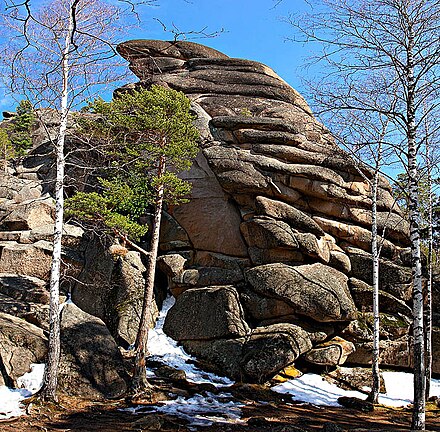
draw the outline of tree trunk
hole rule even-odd
[[[159,242],[160,227],[162,214],[164,191],[164,187],[161,183],[156,190],[154,216],[152,230],[151,246],[148,260],[146,284],[145,288],[141,318],[135,344],[136,353],[133,378],[132,379],[131,390],[134,395],[139,394],[147,390],[149,386],[146,374],[146,359],[147,353],[148,331],[150,323],[151,311],[151,307],[153,298],[155,274]],[[157,177],[160,179],[165,171],[165,157],[161,156],[159,162]]]
[[[60,353],[60,326],[59,293],[61,261],[64,208],[64,172],[65,168],[64,145],[67,127],[68,105],[69,54],[71,47],[71,42],[74,29],[75,7],[78,0],[74,0],[70,5],[69,14],[69,25],[65,40],[65,44],[63,52],[62,69],[62,84],[63,84],[60,110],[61,114],[61,118],[55,150],[56,154],[55,210],[55,219],[53,243],[53,250],[50,277],[50,313],[48,353],[42,388],[40,394],[43,400],[57,401],[57,383]]]
[[[379,396],[380,386],[379,355],[380,329],[379,300],[379,251],[377,239],[377,194],[379,173],[377,169],[376,169],[372,185],[372,252],[373,266],[372,270],[373,304],[373,342],[372,365],[372,387],[369,395],[368,400],[377,405]]]
[[[428,277],[426,291],[425,329],[426,367],[425,373],[426,379],[425,397],[429,399],[432,370],[432,289],[433,267],[432,259],[433,243],[433,222],[432,218],[433,214],[433,204],[432,181],[432,169],[430,157],[430,151],[428,139],[429,134],[428,127],[426,133],[426,159],[428,179],[428,261]]]
[[[423,297],[421,263],[419,221],[420,217],[418,193],[418,180],[416,134],[415,111],[415,88],[413,51],[414,47],[414,32],[412,23],[408,22],[407,74],[408,89],[407,102],[407,136],[408,156],[409,198],[410,239],[411,245],[413,290],[413,345],[414,367],[414,399],[412,423],[411,430],[425,430],[425,370],[424,347],[423,306]]]

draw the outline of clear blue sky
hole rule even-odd
[[[298,12],[310,8],[304,0],[284,0],[276,6],[277,0],[158,0],[158,6],[142,9],[140,29],[130,32],[126,39],[161,39],[166,40],[173,39],[173,35],[164,31],[163,27],[155,18],[163,22],[167,27],[172,28],[174,24],[179,30],[185,32],[202,30],[205,26],[208,33],[224,30],[216,38],[202,39],[188,36],[188,40],[205,44],[219,50],[232,57],[244,58],[259,61],[273,68],[281,77],[298,90],[302,91],[300,77],[302,72],[298,68],[304,63],[304,59],[307,55],[307,47],[285,40],[293,33],[291,27],[281,19],[291,12]],[[15,102],[0,90],[0,111],[13,109]],[[37,5],[43,0],[31,0],[31,4]]]

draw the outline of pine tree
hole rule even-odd
[[[192,160],[197,154],[198,133],[193,123],[189,99],[182,93],[159,86],[154,86],[149,90],[144,89],[120,93],[109,103],[99,99],[89,106],[89,111],[97,115],[82,121],[82,131],[97,145],[101,145],[111,161],[112,179],[100,183],[105,188],[102,194],[95,193],[87,196],[94,201],[86,212],[86,217],[90,219],[97,215],[106,226],[115,228],[118,236],[125,232],[125,240],[137,240],[127,225],[136,223],[135,232],[141,234],[135,220],[145,209],[145,204],[148,199],[153,209],[153,216],[150,246],[148,252],[147,276],[140,323],[135,344],[136,355],[131,389],[134,394],[142,393],[149,387],[146,375],[146,362],[149,320],[153,294],[155,270],[159,243],[159,233],[164,202],[175,204],[185,201],[190,189],[190,184],[178,178],[176,173],[190,168]],[[117,197],[116,191],[118,187],[124,188],[130,198],[112,203],[112,199]],[[85,204],[84,194],[74,198],[77,216],[82,217],[79,213],[81,206]],[[114,224],[115,218],[124,217],[123,223]],[[105,207],[110,213],[102,212]],[[96,210],[89,211],[95,206]]]

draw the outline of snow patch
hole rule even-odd
[[[186,399],[180,396],[176,399],[163,402],[159,405],[153,406],[140,406],[128,409],[135,414],[144,414],[150,412],[161,413],[169,415],[173,415],[188,421],[190,426],[194,427],[201,426],[209,426],[214,423],[245,423],[241,419],[242,412],[240,408],[245,405],[232,401],[232,395],[228,393],[214,394],[208,392],[206,395],[194,395],[193,397]]]
[[[342,396],[355,397],[362,399],[366,399],[366,394],[356,391],[350,391],[344,390],[324,380],[321,376],[314,374],[305,374],[303,376],[272,387],[272,390],[284,394],[290,394],[294,400],[315,405],[334,406],[339,406],[337,399]],[[404,372],[390,372],[384,371],[383,375],[387,392],[386,394],[380,394],[379,399],[379,403],[391,407],[403,407],[412,403],[413,399],[413,374]],[[440,395],[440,380],[434,378],[431,382],[431,395]]]
[[[21,403],[22,400],[29,397],[40,389],[43,381],[44,370],[45,364],[31,364],[31,371],[25,374],[21,377],[17,379],[18,389],[12,389],[5,386],[0,386],[0,419],[5,419],[19,416],[24,413]]]
[[[241,422],[241,408],[245,405],[233,401],[232,395],[228,393],[215,394],[208,392],[204,395],[199,394],[187,399],[180,396],[173,400],[166,401],[154,406],[139,406],[128,409],[129,412],[138,414],[152,411],[176,416],[188,420],[191,427],[208,426],[214,423],[234,423]],[[178,346],[177,342],[167,336],[163,331],[163,327],[168,310],[174,305],[175,301],[174,297],[168,297],[164,302],[154,329],[149,330],[148,339],[148,350],[152,360],[159,361],[171,367],[184,371],[188,381],[195,383],[210,383],[219,388],[231,385],[235,383],[228,378],[204,371],[198,368],[193,364],[196,359],[185,352],[182,347]],[[147,369],[147,375],[151,377],[155,374]]]

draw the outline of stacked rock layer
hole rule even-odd
[[[297,360],[319,365],[336,365],[346,362],[368,364],[371,360],[372,292],[371,285],[371,225],[370,170],[357,164],[337,146],[328,130],[315,119],[305,100],[270,68],[258,62],[230,58],[220,52],[195,43],[137,40],[120,44],[118,50],[141,81],[124,88],[148,87],[156,83],[181,91],[191,99],[201,137],[201,150],[190,171],[183,175],[194,184],[190,203],[167,209],[162,227],[160,268],[168,277],[170,287],[177,300],[166,320],[165,330],[209,366],[238,379],[263,381]],[[411,275],[408,258],[408,226],[394,201],[389,183],[381,178],[378,197],[379,229],[386,232],[381,261],[382,364],[409,366],[408,334],[411,312],[409,307]]]

